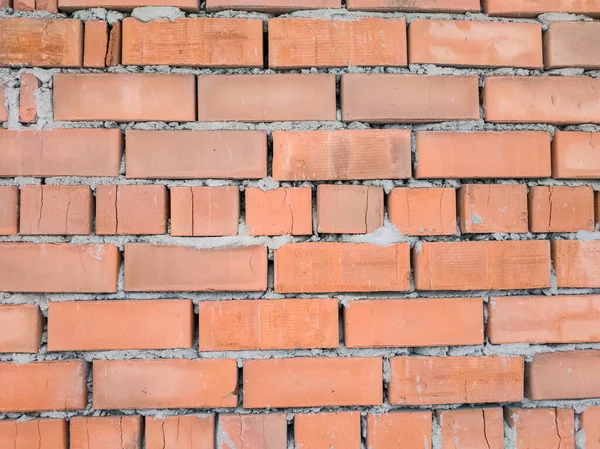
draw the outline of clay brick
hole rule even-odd
[[[274,260],[275,270],[274,290],[279,293],[301,293],[403,291],[410,291],[410,269],[409,244],[402,243],[384,247],[367,244],[317,242],[315,243],[302,243],[285,245],[275,250]]]
[[[338,302],[333,299],[293,299],[289,300],[245,300],[200,302],[198,306],[199,322],[199,351],[227,351],[292,349],[337,348],[339,344],[338,327]]]
[[[273,131],[273,177],[279,181],[318,180],[406,179],[411,177],[411,134],[409,130],[390,129],[315,131]]]
[[[556,131],[552,144],[552,177],[559,179],[594,179],[600,177],[600,135],[595,133],[585,132],[572,132]]]
[[[486,14],[493,15],[515,17],[535,17],[541,14],[550,12],[565,13],[582,14],[595,16],[600,14],[600,0],[587,0],[583,2],[579,0],[537,0],[533,1],[513,0],[482,0],[483,9]]]
[[[68,449],[68,439],[67,422],[63,419],[44,419],[25,421],[15,421],[6,419],[0,422],[0,447],[19,449],[31,449],[35,448],[46,449]]]
[[[367,447],[371,449],[388,449],[402,443],[402,447],[411,448],[421,448],[430,449],[432,438],[432,415],[431,411],[405,411],[401,412],[391,412],[384,414],[369,414],[367,417]]]
[[[43,318],[37,305],[0,305],[0,353],[37,353],[40,346],[40,342],[43,326]]]
[[[36,362],[25,364],[20,364],[8,362],[0,362],[0,383],[3,387],[0,396],[0,412],[56,411],[79,410],[85,409],[87,404],[87,366],[86,362],[78,360],[64,361]]]
[[[107,21],[96,20],[90,20],[85,23],[84,56],[83,66],[87,68],[97,68],[101,69],[105,68],[108,48],[108,25]]]
[[[439,424],[441,428],[441,449],[466,449],[475,448],[504,449],[503,409],[501,408],[485,408],[483,409],[465,409],[441,411],[436,412]]]
[[[20,198],[20,234],[25,235],[86,235],[92,233],[93,211],[93,198],[90,186],[64,186],[42,185],[31,185],[21,187]]]
[[[596,406],[588,406],[579,416],[580,428],[585,436],[585,449],[596,449],[600,448],[600,407]]]
[[[508,408],[506,411],[507,421],[508,425],[514,430],[515,444],[515,449],[543,449],[553,447],[564,449],[575,449],[575,436],[574,409],[569,409],[549,408],[527,409]]]
[[[12,235],[18,233],[18,212],[19,188],[15,186],[0,186],[0,235]]]
[[[410,236],[421,235],[456,235],[457,230],[456,193],[455,188],[394,188],[388,197],[388,207],[389,219],[401,234]]]
[[[362,234],[372,232],[383,225],[384,205],[384,195],[383,188],[374,186],[346,185],[330,185],[320,184],[317,190],[317,208],[318,232],[322,233],[343,234]]]
[[[12,6],[12,0],[0,0],[0,8],[11,8]]]
[[[500,290],[546,288],[550,286],[550,246],[547,240],[530,240],[528,241],[473,241],[451,242],[419,242],[413,252],[413,265],[416,290]]]
[[[363,358],[344,357],[340,358],[308,358],[297,358],[254,360],[245,360],[243,369],[244,385],[243,408],[275,408],[298,407],[380,405],[383,399],[382,362],[381,357]]]
[[[263,67],[263,23],[260,19],[219,18],[179,18],[172,22],[168,19],[160,19],[147,22],[142,22],[134,18],[124,18],[123,23],[123,46],[122,61],[124,65],[162,65],[227,68],[246,67]]]
[[[25,73],[20,75],[20,92],[19,96],[20,106],[20,123],[33,123],[37,121],[37,104],[36,91],[40,86],[40,82],[36,76]]]
[[[221,187],[170,187],[171,232],[172,236],[218,236],[237,235],[239,222],[240,210],[239,188],[235,186],[225,186]]]
[[[551,170],[550,135],[546,132],[532,131],[484,132],[467,132],[425,131],[416,133],[416,157],[418,162],[415,169],[415,178],[457,178],[461,179],[492,178],[541,178],[550,176]]]
[[[305,10],[327,8],[341,8],[341,0],[206,0],[206,8],[208,12],[232,9],[237,10],[256,11],[274,13],[290,12],[296,10]]]
[[[198,75],[198,121],[276,122],[281,121],[336,120],[336,98],[335,75],[331,74],[269,74],[265,75]]]
[[[557,240],[552,242],[552,258],[556,274],[556,282],[558,287],[583,288],[592,288],[600,286],[600,241]]]
[[[16,10],[29,11],[33,11],[36,9],[35,6],[35,0],[13,0],[13,8]]]
[[[361,419],[360,412],[356,411],[349,411],[347,412],[313,413],[295,414],[294,419],[294,437],[296,446],[305,449],[320,449],[336,447],[347,449],[361,449]]]
[[[8,121],[8,111],[6,103],[6,86],[1,84],[0,85],[0,123]]]
[[[191,348],[193,343],[194,320],[193,306],[191,300],[159,300],[82,301],[51,302],[48,311],[48,351],[98,351],[107,350]]]
[[[77,416],[70,419],[70,449],[100,449],[111,448],[138,449],[142,448],[142,416],[115,416],[93,417],[79,417]]]
[[[11,292],[38,292],[51,293],[55,292],[76,293],[112,293],[117,291],[117,283],[120,260],[120,254],[117,246],[106,244],[94,244],[72,245],[68,243],[44,244],[22,243],[0,243],[0,291]]]
[[[433,76],[398,74],[368,74],[352,73],[342,75],[341,90],[342,120],[346,122],[361,121],[376,123],[405,123],[438,122],[456,120],[476,120],[480,119],[478,80],[476,76]],[[429,97],[431,101],[422,101]]]
[[[43,10],[55,13],[58,13],[58,0],[35,0],[37,10]]]
[[[460,229],[462,233],[493,233],[497,232],[510,233],[528,233],[528,213],[527,186],[522,184],[463,184],[458,192],[458,207],[460,219]]]
[[[548,123],[559,125],[586,123],[600,123],[600,80],[587,77],[549,77],[500,76],[486,78],[483,93],[483,100],[486,121],[497,123]]]
[[[163,178],[186,179],[206,178],[223,179],[253,179],[267,177],[267,142],[266,133],[259,131],[150,131],[128,130],[126,134],[127,153],[126,164],[126,177],[131,178]]]
[[[97,8],[103,8],[111,10],[116,10],[126,12],[131,12],[135,7],[156,6],[167,6],[176,7],[188,12],[199,12],[199,4],[198,0],[58,0],[60,11],[71,12],[82,9]]]
[[[166,246],[133,243],[125,245],[125,291],[265,291],[267,287],[267,252],[265,247],[261,246],[222,248],[201,250],[190,247],[178,246]]]
[[[217,445],[216,449],[242,448],[246,447],[254,449],[285,449],[287,446],[287,422],[285,413],[269,413],[271,414],[250,415],[220,414],[216,439]]]
[[[61,176],[118,176],[120,167],[123,144],[121,134],[118,129],[64,129],[42,130],[10,130],[0,129],[0,146],[3,150],[2,164],[0,164],[0,177],[25,176],[38,176],[42,177]]]
[[[543,68],[542,35],[542,24],[467,21],[463,20],[429,20],[419,19],[411,21],[409,29],[409,58],[411,64],[432,64],[465,67],[510,67]]]
[[[580,67],[588,69],[595,69],[600,68],[600,58],[595,51],[597,42],[600,40],[600,24],[592,22],[588,23],[584,22],[550,22],[548,28],[544,35],[544,57],[545,67],[549,69],[569,67]]]
[[[268,20],[269,67],[279,69],[322,67],[373,66],[407,66],[407,53],[406,24],[404,19],[360,18],[349,20],[299,18],[274,18]]]
[[[166,74],[129,74],[105,73],[93,74],[60,73],[54,76],[54,120],[88,121],[99,120],[109,120],[121,122],[136,121],[192,121],[196,120],[195,93],[194,85],[195,79],[193,75]]]
[[[122,42],[122,21],[118,21],[113,23],[110,29],[107,52],[105,60],[105,65],[109,67],[117,66],[121,64]]]
[[[211,414],[203,416],[189,415],[172,416],[161,418],[146,416],[145,421],[145,439],[146,449],[215,449],[214,445],[215,439],[215,416]],[[187,436],[180,438],[180,434]]]
[[[98,186],[96,190],[96,234],[101,235],[115,235],[140,234],[144,235],[163,234],[167,233],[168,207],[168,192],[165,185],[121,185],[119,186]]]
[[[480,7],[479,0],[347,0],[347,6],[349,10],[386,11],[426,12],[450,12],[461,13],[470,11],[475,12],[480,11]]]
[[[568,295],[566,296],[548,296],[500,297],[490,298],[488,309],[487,334],[492,344],[515,343],[573,343],[600,342],[600,335],[597,330],[600,323],[600,295]]]
[[[529,196],[529,222],[531,232],[576,232],[580,230],[594,231],[594,193],[591,186],[570,187],[566,186],[535,186],[530,189]]]
[[[483,329],[483,302],[481,298],[445,298],[441,299],[364,300],[352,301],[344,308],[344,333],[346,346],[350,348],[396,347],[452,346],[482,344],[484,340]]]
[[[259,188],[245,188],[245,217],[249,235],[312,235],[313,231],[312,214],[312,188],[280,188],[268,191],[264,191]]]
[[[235,359],[211,359],[197,360],[175,359],[157,359],[153,360],[94,360],[93,365],[93,405],[96,410],[162,408],[194,408],[235,407],[237,403],[237,368]]]
[[[0,49],[0,65],[17,65],[47,67],[81,67],[83,58],[83,26],[81,20],[69,19],[15,18],[4,18],[0,23],[0,33],[3,37],[3,45]]]
[[[438,357],[394,357],[390,359],[391,377],[389,388],[389,404],[415,405],[478,403],[509,402],[518,402],[523,399],[524,369],[524,357],[482,356]]]

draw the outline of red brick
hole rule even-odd
[[[103,8],[111,10],[116,10],[126,12],[131,12],[135,7],[156,6],[167,6],[176,7],[188,12],[199,12],[199,4],[197,0],[58,0],[60,11],[71,12],[82,9],[97,8]]]
[[[323,67],[374,66],[407,66],[407,53],[406,24],[404,19],[360,18],[349,20],[298,18],[272,18],[268,22],[269,56],[269,67],[279,69]]]
[[[439,424],[441,428],[441,449],[466,449],[475,448],[504,449],[503,409],[501,408],[485,408],[483,409],[465,409],[441,411],[436,412]]]
[[[476,12],[480,10],[479,0],[347,0],[348,9],[352,10],[354,9],[372,11],[396,11],[419,12],[454,12],[459,13],[471,11]]]
[[[119,186],[98,186],[96,190],[96,231],[97,235],[158,234],[163,234],[167,233],[168,207],[168,192],[165,185],[121,185]]]
[[[267,287],[267,252],[265,247],[261,246],[221,248],[200,250],[191,247],[177,246],[166,246],[138,243],[125,244],[125,291],[265,291]]]
[[[124,18],[123,23],[123,47],[122,62],[126,65],[163,65],[230,68],[241,67],[263,67],[263,23],[260,19],[216,18],[179,18],[172,22],[168,19],[160,19],[147,22],[142,22],[134,18]]]
[[[191,348],[193,343],[194,320],[193,306],[191,300],[161,300],[79,301],[51,302],[48,311],[48,351],[92,351],[111,350]]]
[[[346,122],[361,121],[376,123],[407,123],[436,122],[456,120],[476,120],[480,119],[478,80],[476,76],[432,76],[400,74],[368,74],[352,73],[342,75],[341,90],[342,120]],[[428,97],[430,101],[423,100]]]
[[[415,178],[458,178],[462,179],[487,178],[538,178],[549,177],[551,172],[550,136],[547,132],[529,131],[485,132],[467,132],[425,131],[416,133],[416,163]]]
[[[382,362],[381,357],[363,358],[342,357],[338,358],[309,358],[300,358],[249,360],[245,361],[243,369],[244,385],[244,408],[275,408],[298,407],[380,405],[383,397]]]
[[[550,77],[501,76],[486,78],[483,93],[483,98],[486,121],[497,123],[548,123],[559,125],[586,123],[600,123],[600,80],[584,77]]]
[[[127,152],[126,165],[126,174],[128,178],[159,178],[192,179],[201,178],[252,179],[267,177],[267,142],[266,133],[259,131],[149,131],[127,130],[126,135]]]
[[[549,69],[568,67],[580,67],[588,69],[595,69],[600,68],[600,58],[595,51],[596,45],[600,38],[600,24],[592,22],[550,22],[548,28],[544,35],[544,53],[545,67]]]
[[[556,447],[562,449],[575,449],[575,435],[574,413],[573,409],[546,408],[532,409],[524,409],[508,408],[506,411],[508,425],[514,430],[516,449],[544,449],[552,447]]]
[[[0,305],[0,353],[37,353],[40,346],[40,341],[43,328],[43,318],[37,305],[27,305]]]
[[[6,18],[0,21],[0,33],[3,37],[3,45],[0,49],[0,65],[17,65],[47,67],[81,67],[83,58],[83,26],[81,20],[69,19],[15,18]]]
[[[90,20],[85,23],[84,56],[83,66],[87,68],[97,68],[101,69],[105,68],[108,48],[108,25],[107,21],[99,21]]]
[[[552,242],[552,258],[556,274],[556,282],[558,287],[585,288],[600,287],[600,241],[557,240]]]
[[[208,12],[215,11],[226,10],[230,9],[237,10],[258,11],[262,12],[279,13],[288,12],[296,10],[305,10],[327,8],[341,8],[341,0],[206,0],[206,8]]]
[[[200,416],[194,415],[180,415],[161,418],[146,416],[145,421],[145,439],[146,449],[215,449],[214,445],[215,437],[215,415]],[[184,436],[180,438],[180,434]]]
[[[58,13],[58,0],[35,0],[36,4],[36,9],[39,10],[43,10],[55,13]]]
[[[384,207],[384,193],[382,187],[354,185],[332,185],[320,184],[317,190],[317,204],[318,232],[324,233],[359,234],[370,233],[383,225]]]
[[[390,404],[413,405],[510,402],[518,402],[523,399],[524,359],[520,357],[486,356],[452,357],[395,357],[390,359],[391,377],[389,388],[389,400]]]
[[[290,300],[245,300],[200,302],[198,306],[199,322],[199,351],[225,351],[330,348],[337,348],[339,344],[338,327],[338,304],[336,299],[292,299]]]
[[[0,168],[0,176],[4,177],[21,176],[38,176],[42,177],[61,176],[119,176],[123,144],[121,134],[118,129],[64,129],[42,130],[6,130],[0,129],[0,146],[3,150],[3,159]]]
[[[0,84],[0,123],[8,121],[8,111],[6,103],[6,86],[2,84]]]
[[[93,196],[89,186],[64,186],[42,185],[22,186],[20,194],[20,234],[25,235],[86,235],[92,233],[93,211]]]
[[[600,407],[596,406],[588,406],[579,416],[580,428],[585,436],[585,449],[596,449],[600,448]]]
[[[89,293],[111,293],[117,291],[117,283],[120,260],[120,254],[117,246],[106,244],[94,244],[72,245],[68,243],[44,244],[22,243],[0,243],[0,291],[11,292],[37,292],[52,293],[56,292]]]
[[[401,412],[392,412],[385,414],[369,414],[367,417],[367,447],[371,449],[389,449],[393,447],[419,448],[431,449],[432,435],[432,416],[431,411],[405,411]]]
[[[235,407],[237,403],[237,368],[235,359],[212,359],[196,360],[174,359],[157,359],[153,360],[94,360],[93,365],[93,405],[96,410],[159,408],[194,408]]]
[[[171,232],[172,236],[215,236],[238,235],[240,209],[239,190],[238,186],[225,186],[221,187],[170,187]]]
[[[255,449],[285,449],[287,446],[287,422],[285,413],[269,413],[271,414],[250,415],[220,414],[216,441],[217,449],[244,448],[245,447]]]
[[[572,132],[556,131],[552,144],[552,177],[559,179],[594,179],[600,177],[600,137],[597,133],[583,132]]]
[[[409,29],[409,58],[411,64],[432,64],[465,67],[510,67],[543,68],[542,45],[542,28],[540,24],[467,21],[468,20],[430,20],[418,19],[411,21]]]
[[[277,122],[282,121],[336,120],[336,99],[335,74],[268,74],[266,75],[198,75],[198,121],[207,121]]]
[[[35,448],[46,449],[68,449],[68,439],[67,422],[63,419],[44,419],[25,421],[15,421],[6,419],[0,422],[0,447],[6,448],[23,449],[31,449]]]
[[[109,120],[121,122],[136,121],[192,121],[196,120],[195,103],[194,75],[164,74],[145,74],[89,73],[85,74],[69,73],[60,73],[54,76],[54,119],[59,120],[84,121]]]
[[[274,262],[275,268],[274,290],[279,293],[301,293],[403,291],[410,291],[410,271],[409,244],[402,243],[384,247],[367,244],[362,244],[318,242],[319,243],[307,243],[289,244],[275,250]]]
[[[37,77],[30,74],[24,73],[20,75],[20,92],[19,96],[20,106],[20,123],[33,123],[37,121],[37,102],[36,91],[41,85]]]
[[[482,344],[484,340],[483,331],[483,302],[481,298],[445,298],[441,299],[363,300],[349,302],[344,309],[344,333],[346,346],[350,348],[449,346]],[[455,317],[462,317],[458,321]]]
[[[15,10],[28,11],[33,11],[36,9],[35,6],[35,0],[13,0],[13,7]]]
[[[77,410],[85,410],[87,403],[87,366],[86,362],[78,360],[64,361],[38,362],[24,364],[19,364],[7,362],[0,362],[0,383],[3,387],[0,396],[0,412],[56,411]]]
[[[389,129],[314,131],[273,131],[273,177],[280,181],[317,180],[407,179],[411,177],[411,134],[409,130]]]
[[[0,235],[12,235],[18,233],[18,212],[19,192],[19,188],[15,186],[0,186]]]
[[[361,419],[360,412],[356,411],[349,411],[347,412],[313,413],[294,414],[294,436],[296,447],[304,449],[321,449],[337,447],[348,449],[361,449]]]
[[[93,417],[81,417],[75,416],[70,419],[70,449],[100,449],[107,448],[142,449],[142,416],[115,416]]]
[[[566,186],[535,186],[530,189],[529,196],[529,213],[530,231],[535,232],[575,232],[581,230],[594,231],[594,193],[591,186],[570,187]]]
[[[312,214],[312,188],[280,188],[268,191],[264,191],[259,188],[245,188],[245,216],[249,235],[312,235],[313,231]]]
[[[109,67],[117,66],[121,64],[122,42],[122,21],[117,21],[112,24],[109,35],[107,52],[105,60],[105,65]]]
[[[513,0],[482,0],[482,4],[485,12],[490,15],[528,17],[535,17],[541,14],[552,12],[582,14],[590,15],[594,16],[600,13],[600,0],[587,0],[583,2],[579,0],[537,0],[533,1]]]

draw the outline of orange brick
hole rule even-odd
[[[18,233],[18,212],[19,192],[19,188],[15,186],[0,186],[0,235],[12,235]]]
[[[121,185],[119,186],[98,186],[96,190],[96,231],[97,235],[158,234],[163,234],[167,233],[168,207],[168,192],[165,185]]]
[[[84,56],[83,66],[87,68],[97,68],[101,69],[105,68],[108,48],[108,41],[109,37],[108,32],[108,25],[107,21],[98,21],[90,20],[85,23]]]
[[[392,412],[385,414],[369,414],[367,417],[367,447],[371,449],[388,449],[402,444],[402,447],[411,448],[421,448],[430,449],[432,438],[432,416],[431,411],[406,411],[402,412]]]
[[[0,129],[0,146],[3,150],[3,158],[0,167],[0,176],[4,177],[21,176],[38,176],[42,177],[59,176],[119,176],[123,144],[120,129],[64,129],[42,130],[12,130]]]
[[[471,11],[476,12],[480,10],[479,0],[347,0],[347,6],[350,11],[354,9],[372,11],[396,11],[419,12],[454,12],[459,13]]]
[[[350,302],[344,309],[344,333],[346,346],[350,348],[447,346],[464,345],[477,345],[483,343],[483,302],[481,298],[445,298],[441,299],[363,300]],[[458,321],[455,317],[462,317]]]
[[[275,122],[279,121],[336,120],[336,98],[335,75],[331,74],[269,74],[265,75],[198,75],[198,121],[207,121]]]
[[[111,25],[108,41],[108,46],[105,61],[105,65],[109,67],[117,66],[121,64],[122,36],[122,21],[117,21]]]
[[[250,415],[220,414],[216,442],[216,449],[220,449],[241,448],[246,447],[254,449],[283,449],[287,447],[287,422],[285,413],[272,413],[270,414]]]
[[[197,0],[58,0],[60,11],[71,12],[82,9],[95,8],[103,8],[111,10],[116,10],[126,12],[131,12],[135,7],[156,6],[167,6],[176,7],[188,12],[199,12],[199,4]]]
[[[69,19],[15,18],[6,18],[0,21],[0,33],[3,37],[3,45],[0,49],[0,65],[11,65],[49,67],[81,67],[83,58],[83,26],[81,20]]]
[[[20,123],[33,123],[37,121],[37,102],[36,91],[41,85],[37,77],[30,74],[24,73],[20,75],[20,94],[19,98],[20,104]]]
[[[361,234],[372,232],[383,225],[384,205],[384,193],[382,187],[353,185],[330,185],[320,184],[317,190],[317,203],[318,231],[322,233]]]
[[[294,436],[296,447],[304,449],[320,449],[338,447],[346,449],[361,449],[361,419],[360,412],[356,411],[350,411],[348,412],[316,413],[305,414],[295,414],[294,419]]]
[[[43,318],[37,305],[10,305],[0,305],[0,353],[37,353],[40,346],[40,341],[43,328]]]
[[[406,24],[404,19],[358,18],[350,20],[295,18],[273,18],[268,20],[269,57],[269,67],[279,69],[322,67],[373,66],[407,66]]]
[[[490,15],[527,17],[535,17],[542,13],[556,12],[580,14],[590,15],[594,16],[600,13],[600,0],[587,0],[583,2],[579,0],[537,0],[533,1],[513,0],[482,0],[482,4],[485,12]]]
[[[439,424],[441,428],[441,449],[465,449],[476,448],[501,449],[505,448],[504,447],[503,409],[499,408],[487,408],[483,409],[465,409],[442,411],[441,410],[436,412]]]
[[[337,348],[339,344],[338,327],[338,302],[333,299],[293,299],[291,300],[255,300],[215,301],[200,302],[198,306],[199,322],[199,351],[225,351],[326,348]]]
[[[159,178],[192,179],[200,178],[251,179],[267,177],[267,142],[266,133],[261,131],[150,131],[128,130],[126,134],[127,153],[126,164],[126,174],[128,178]]]
[[[575,438],[574,409],[547,408],[531,409],[524,409],[508,408],[506,411],[508,425],[515,431],[515,449],[543,449],[554,447],[565,449],[575,449]]]
[[[352,73],[342,75],[341,90],[342,120],[346,122],[361,121],[376,123],[407,123],[436,122],[456,120],[476,120],[480,119],[478,81],[477,76],[433,76],[398,74],[368,74]],[[430,101],[422,101],[430,97]]]
[[[419,242],[413,252],[413,266],[416,290],[500,290],[545,288],[550,287],[550,246],[547,240],[531,240],[529,241],[484,241],[442,242]]]
[[[222,248],[201,250],[182,246],[166,246],[138,243],[125,244],[125,291],[265,291],[267,287],[267,252],[265,247],[261,246]]]
[[[467,21],[468,20],[430,20],[418,19],[411,21],[409,29],[409,56],[411,64],[433,64],[465,67],[510,67],[543,68],[542,45],[542,28],[540,24]]]
[[[394,188],[388,197],[388,207],[389,219],[402,235],[455,235],[457,230],[456,207],[456,191],[452,188]]]
[[[273,131],[273,177],[278,180],[287,181],[310,180],[399,179],[411,178],[411,134],[409,130],[389,129],[314,131]]]
[[[74,235],[81,234],[86,235],[92,233],[93,211],[93,196],[89,186],[68,186],[33,185],[21,187],[20,195],[20,233],[24,235]]]
[[[529,222],[531,232],[575,232],[581,230],[594,231],[594,193],[591,186],[570,187],[566,186],[534,186],[529,193]]]
[[[522,184],[463,184],[458,193],[458,205],[460,220],[460,228],[462,233],[493,233],[497,232],[512,233],[528,233],[528,217],[527,186]]]
[[[296,10],[305,10],[327,8],[341,8],[341,0],[206,0],[206,8],[208,12],[215,11],[226,10],[230,9],[237,10],[257,11],[275,13],[279,13],[288,12]]]
[[[192,121],[196,120],[195,91],[194,87],[195,79],[193,75],[168,74],[147,74],[89,73],[85,74],[67,73],[60,73],[54,76],[53,92],[54,98],[54,119],[59,120],[84,121],[101,120],[111,120],[120,122],[137,121]]]
[[[243,369],[244,385],[244,395],[243,400],[245,408],[275,408],[298,407],[378,405],[382,404],[383,393],[382,370],[382,361],[381,357],[363,358],[342,357],[338,358],[309,358],[300,358],[249,360],[245,361]]]
[[[86,362],[78,360],[64,361],[38,362],[24,364],[19,364],[7,362],[0,362],[0,384],[4,387],[0,396],[0,412],[56,411],[79,410],[85,409],[87,404],[87,366]]]
[[[145,421],[145,439],[146,449],[215,449],[214,445],[215,437],[215,415],[200,416],[194,415],[180,415],[161,418],[146,416]],[[180,438],[180,434],[187,436]]]
[[[159,300],[82,301],[51,302],[48,311],[48,351],[90,351],[113,350],[191,348],[193,343],[194,325],[193,306],[191,300]]]
[[[586,123],[600,123],[600,80],[587,77],[550,77],[501,76],[486,78],[483,93],[483,98],[486,121],[497,123],[548,123],[559,125]]]
[[[58,13],[58,0],[35,0],[36,8],[38,10],[43,10],[55,13]]]
[[[547,132],[529,131],[485,132],[434,132],[416,132],[416,157],[415,178],[422,178],[536,178],[549,177],[551,172],[550,136]]]
[[[389,388],[389,400],[390,404],[415,405],[477,403],[510,402],[518,402],[523,399],[524,369],[523,357],[483,356],[449,357],[416,357],[394,357],[390,359],[391,377]]]
[[[81,417],[75,416],[70,419],[70,449],[98,449],[111,448],[142,449],[142,416],[115,416],[93,417]]]
[[[493,344],[514,343],[569,343],[600,342],[600,335],[597,330],[600,323],[600,295],[570,295],[566,296],[548,296],[500,297],[490,298],[488,309],[487,336]]]
[[[175,359],[157,359],[153,360],[94,360],[93,365],[93,405],[96,410],[159,408],[194,408],[235,407],[237,403],[237,368],[235,359],[211,359],[197,360]]]
[[[0,291],[11,292],[36,292],[51,293],[55,292],[90,293],[111,293],[117,291],[117,283],[120,260],[120,254],[117,246],[106,244],[94,244],[72,245],[68,243],[46,244],[20,243],[0,243]]]
[[[580,428],[585,436],[585,449],[596,449],[600,448],[600,407],[596,406],[591,406],[586,408],[579,416]]]
[[[552,177],[559,179],[594,179],[600,177],[600,135],[588,132],[572,132],[556,131],[552,144]]]
[[[0,422],[0,447],[19,449],[28,449],[32,448],[49,449],[68,449],[68,439],[67,422],[63,419],[45,419],[25,421],[16,421],[5,419]]]
[[[312,214],[312,188],[280,188],[268,191],[264,191],[259,188],[245,188],[245,217],[249,235],[312,235],[313,231]]]
[[[237,186],[226,186],[222,187],[170,187],[171,235],[176,236],[215,236],[238,235],[240,209],[239,190]]]
[[[16,10],[29,11],[33,11],[36,9],[35,6],[35,0],[13,0],[13,8]]]
[[[383,291],[410,291],[410,271],[409,244],[402,243],[384,247],[367,244],[362,244],[318,242],[319,243],[307,243],[289,244],[275,250],[274,262],[275,268],[274,290],[279,293],[305,293]]]
[[[164,65],[231,68],[240,67],[263,67],[263,24],[261,19],[217,18],[179,18],[172,22],[168,19],[153,20],[149,22],[142,22],[134,18],[124,18],[123,23],[123,47],[122,62],[126,65]]]
[[[545,67],[549,69],[568,67],[580,67],[588,69],[595,69],[600,68],[600,57],[595,53],[596,44],[600,38],[600,24],[592,22],[588,23],[584,22],[550,22],[548,28],[544,35],[544,53]]]
[[[552,241],[552,258],[556,274],[556,282],[558,287],[584,288],[591,288],[600,286],[600,241],[557,240]]]
[[[0,85],[0,123],[8,121],[8,111],[6,103],[6,86],[1,84]]]

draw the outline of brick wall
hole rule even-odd
[[[0,430],[0,449],[600,449],[600,227],[600,13],[600,0],[261,0],[0,0],[0,293]]]

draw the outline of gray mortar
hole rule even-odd
[[[181,18],[185,17],[185,13],[178,8],[174,7],[139,7],[132,10],[131,16],[143,22],[147,22],[158,19],[167,19],[174,23],[177,18]]]

